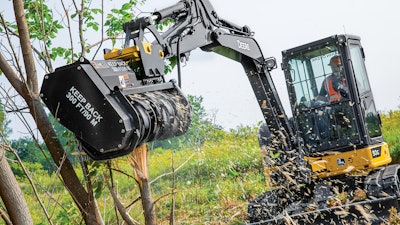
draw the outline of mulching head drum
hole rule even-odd
[[[96,160],[105,160],[128,154],[139,145],[147,142],[174,137],[185,133],[190,125],[191,117],[191,110],[189,102],[174,82],[165,82],[159,77],[145,81],[137,79],[135,72],[122,60],[106,60],[88,61],[83,59],[72,64],[56,69],[54,73],[46,75],[42,85],[41,94],[42,99],[56,119],[64,126],[75,134],[82,144],[84,151],[92,158]]]

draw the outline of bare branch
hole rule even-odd
[[[22,75],[23,73],[21,70],[22,67],[20,66],[19,65],[16,55],[16,53],[14,53],[14,49],[12,46],[9,35],[10,34],[18,38],[18,39],[21,37],[7,26],[5,24],[3,18],[1,18],[3,27],[4,28],[8,39],[9,45],[11,49],[13,52],[14,58],[17,64],[16,68],[19,72],[21,74],[21,78],[24,83],[26,81]],[[39,50],[32,45],[31,46],[32,49],[39,59],[40,60],[42,60],[47,68],[52,68],[51,61],[51,60],[43,55]],[[0,16],[2,17],[1,13]]]
[[[43,55],[45,55],[45,58],[49,59],[51,58],[50,55],[49,50],[48,50],[46,42],[47,42],[47,36],[46,31],[44,27],[44,19],[43,10],[41,10],[41,14],[40,29],[41,29],[44,46],[44,51]],[[53,72],[53,68],[51,63],[48,64],[49,71]],[[35,9],[38,16],[40,13],[37,5],[36,4]],[[42,6],[43,8],[43,5]]]
[[[83,175],[86,185],[88,192],[88,193],[92,191],[93,189],[92,183],[90,177],[88,166],[86,162],[87,161],[80,160],[80,164],[82,169]]]
[[[107,161],[107,163],[106,163],[110,179],[111,179],[111,187],[114,188],[114,179],[111,166],[111,161]],[[118,211],[118,210],[115,204],[114,203],[114,208],[116,220],[117,220],[116,223],[116,224],[120,224],[119,220]]]
[[[78,16],[79,20],[78,22],[79,26],[79,35],[81,47],[81,56],[83,56],[84,57],[86,52],[85,51],[85,41],[83,33],[83,23],[84,5],[84,0],[81,0],[81,8],[78,12]]]
[[[73,40],[71,28],[71,24],[69,16],[69,11],[64,4],[64,1],[63,0],[61,1],[62,5],[63,9],[64,9],[67,21],[67,27],[69,35],[71,50],[71,60],[73,63],[74,59],[74,53]]]
[[[135,179],[133,176],[121,170],[113,168],[110,169],[117,172],[118,172],[127,176],[130,178]]]
[[[140,223],[131,218],[127,213],[125,208],[121,202],[119,200],[115,192],[113,187],[109,184],[108,180],[108,176],[105,174],[103,174],[104,180],[105,178],[105,183],[106,183],[109,190],[116,206],[120,214],[124,220],[128,225],[140,224]]]
[[[37,49],[33,46],[32,45],[32,50],[35,52],[39,59],[40,60],[42,60],[45,64],[45,65],[48,69],[48,71],[53,72],[53,69],[51,61],[49,56],[45,56]]]
[[[13,153],[13,154],[16,158],[18,163],[22,169],[32,188],[35,196],[39,203],[47,219],[50,224],[54,224],[53,223],[48,213],[46,208],[43,203],[39,195],[39,194],[30,174],[23,163],[22,162],[21,158],[19,156],[10,145],[8,142],[3,142],[4,144],[3,148],[7,148],[8,150],[9,151]]]
[[[7,213],[2,209],[0,209],[0,217],[5,221],[6,225],[13,225],[11,221],[7,215]]]
[[[95,53],[92,59],[94,60],[102,45],[104,37],[104,0],[101,1],[101,5],[102,9],[101,7],[102,12],[101,21],[101,38],[102,40]]]
[[[141,199],[141,198],[140,194],[135,200],[126,207],[127,209],[131,207],[132,206]]]
[[[38,95],[38,90],[37,73],[33,56],[31,49],[32,47],[30,41],[30,37],[27,23],[24,11],[24,4],[22,0],[13,0],[14,11],[18,28],[18,32],[20,37],[21,51],[22,51],[27,79],[27,86],[29,87],[29,91],[35,99]]]
[[[148,180],[148,149],[146,144],[142,144],[130,153],[129,158],[130,163],[134,169],[135,175],[137,180],[139,180],[139,186],[142,204],[144,217],[145,217],[146,224],[150,225],[157,224],[156,219],[154,203],[152,200],[151,189],[150,184]]]
[[[26,96],[27,92],[26,88],[23,82],[22,83],[18,76],[11,67],[8,63],[6,59],[3,55],[1,51],[0,53],[0,69],[4,74],[8,80],[18,93],[22,96]]]
[[[190,159],[197,153],[195,152],[193,153],[178,167],[173,171],[159,175],[159,176],[152,180],[151,180],[150,184],[154,183],[155,182],[159,179],[165,176],[167,176],[177,172],[179,170],[186,164],[187,164],[188,161],[190,161]]]
[[[172,161],[171,165],[172,179],[172,183],[171,187],[172,191],[172,200],[170,212],[170,225],[174,225],[175,217],[175,208],[176,198],[175,191],[176,189],[175,184],[176,180],[175,173],[176,175],[175,166],[174,155],[174,151],[172,151],[172,155],[171,160]]]
[[[176,192],[175,188],[174,191],[173,189],[171,193],[167,193],[162,195],[155,200],[154,203],[155,204],[160,200],[165,197],[169,196],[169,195],[177,193]]]
[[[13,57],[17,66],[16,67],[20,74],[22,79],[23,79],[21,68],[23,68],[19,65],[19,61],[16,53],[12,44],[10,34],[9,35],[10,30],[6,24],[4,18],[2,14],[0,14],[2,25],[5,30],[6,35],[8,43],[12,52]]]
[[[88,50],[95,47],[95,46],[99,45],[99,49],[101,47],[102,43],[108,40],[116,39],[117,38],[122,34],[124,33],[122,32],[121,32],[115,36],[108,36],[104,38],[101,39],[101,40],[94,43],[90,45],[86,46],[85,50]]]
[[[27,120],[23,114],[22,116],[22,109],[25,109],[25,107],[19,106],[16,103],[9,94],[9,92],[2,87],[0,87],[1,91],[2,90],[1,94],[2,98],[8,100],[6,101],[8,102],[4,103],[4,107],[9,105],[10,110],[6,110],[6,112],[10,112],[13,111],[18,118],[24,125],[30,135],[38,148],[42,151],[41,152],[49,164],[49,165],[53,165],[50,161],[48,157],[46,155],[43,148],[41,147],[37,138],[35,137],[38,135],[35,135],[30,123]],[[23,108],[18,108],[21,107]],[[54,167],[53,168],[55,171]]]

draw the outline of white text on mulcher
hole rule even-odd
[[[88,121],[89,121],[92,126],[95,127],[103,118],[99,112],[95,110],[95,109],[80,92],[76,87],[72,86],[69,90],[66,95],[66,97],[79,111],[84,118]]]

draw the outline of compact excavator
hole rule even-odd
[[[274,57],[265,58],[249,27],[236,25],[219,17],[208,0],[182,0],[174,5],[124,24],[125,40],[123,49],[104,49],[104,60],[88,60],[82,57],[77,62],[58,68],[52,73],[45,75],[41,90],[41,98],[58,121],[75,134],[86,154],[95,160],[107,160],[128,154],[139,145],[156,140],[161,140],[184,134],[190,125],[191,115],[190,104],[180,89],[180,61],[188,58],[191,51],[198,48],[204,51],[216,53],[241,63],[254,93],[265,121],[259,128],[259,141],[269,190],[250,202],[248,208],[249,224],[378,224],[386,222],[390,207],[398,208],[399,186],[399,165],[389,165],[391,158],[387,144],[383,140],[379,115],[376,109],[364,62],[365,56],[359,37],[351,35],[335,35],[294,48],[282,51],[282,68],[285,74],[293,118],[287,117],[270,74],[278,66]],[[178,63],[178,81],[166,81],[164,71],[166,60],[176,58]],[[173,24],[161,32],[156,29],[156,24],[162,24],[168,20]],[[340,85],[334,85],[330,75],[339,75]]]

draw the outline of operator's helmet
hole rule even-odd
[[[334,66],[340,66],[342,65],[341,60],[339,55],[335,56],[334,55],[331,59],[329,64],[327,65]]]

